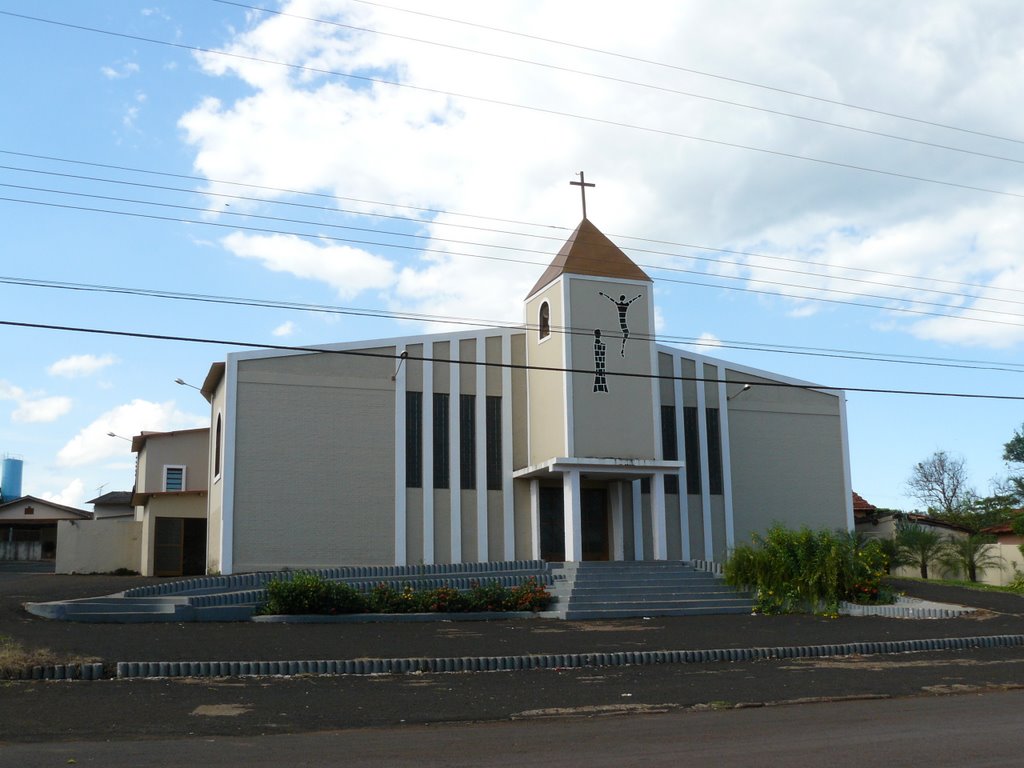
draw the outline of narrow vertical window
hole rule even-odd
[[[487,474],[486,481],[488,490],[502,490],[502,398],[498,396],[487,396],[486,401],[486,466]]]
[[[697,408],[692,406],[686,406],[683,412],[684,420],[685,455],[687,484],[687,493],[693,495],[699,495],[701,491],[700,456],[700,445]]]
[[[218,413],[215,431],[214,462],[214,477],[219,477],[221,473],[221,455],[222,433],[222,416]]]
[[[662,450],[664,460],[672,461],[678,460],[678,447],[676,423],[676,407],[669,405],[662,405],[661,410]],[[664,479],[665,493],[670,494],[679,494],[678,474],[667,474]]]
[[[459,404],[460,432],[460,484],[462,489],[471,490],[476,489],[476,428],[475,395],[469,394],[461,394]]]
[[[433,398],[433,487],[444,489],[449,488],[449,448],[450,444],[449,429],[449,393],[434,393]]]
[[[719,414],[719,409],[715,408],[706,409],[708,444],[709,478],[710,494],[719,495],[723,494],[723,475],[721,437]]]
[[[547,338],[550,334],[550,310],[548,302],[544,301],[540,307],[538,317],[538,335],[539,339]]]
[[[405,447],[406,451],[406,486],[412,488],[422,488],[422,392],[408,391],[406,395],[406,417],[405,421],[406,431]]]

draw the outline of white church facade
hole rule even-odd
[[[651,279],[585,217],[526,298],[524,326],[327,345],[312,351],[241,351],[212,366],[202,388],[211,405],[207,549],[207,571],[224,573],[342,565],[401,565],[525,559],[566,560],[722,560],[732,546],[775,523],[816,528],[854,528],[844,393],[656,343]]]

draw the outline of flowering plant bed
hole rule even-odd
[[[342,582],[331,581],[312,573],[299,572],[289,580],[275,579],[266,584],[267,598],[257,611],[258,615],[321,615],[507,612],[537,612],[545,609],[552,598],[546,588],[533,577],[514,587],[506,587],[497,582],[478,583],[465,592],[447,586],[417,590],[407,585],[401,588],[382,582],[367,593]]]

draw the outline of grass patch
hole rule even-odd
[[[59,654],[45,648],[39,648],[29,649],[9,636],[0,635],[0,678],[11,677],[26,669],[30,669],[35,666],[49,666],[61,664],[82,664],[96,662],[100,659],[93,657],[71,657]]]
[[[986,592],[999,592],[1020,595],[1024,596],[1024,588],[1016,587],[1013,585],[999,586],[976,582],[958,580],[942,579],[923,579],[919,577],[904,577],[900,576],[898,580],[905,581],[911,581],[920,583],[933,585],[959,587],[971,590]]]

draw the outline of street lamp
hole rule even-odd
[[[181,378],[177,378],[174,380],[176,384],[186,386],[194,389],[200,392],[202,392],[201,388],[191,384],[185,381]]]
[[[111,437],[117,438],[128,441],[128,442],[132,442],[131,438],[129,438],[116,434],[113,432],[108,432],[107,435]]]

